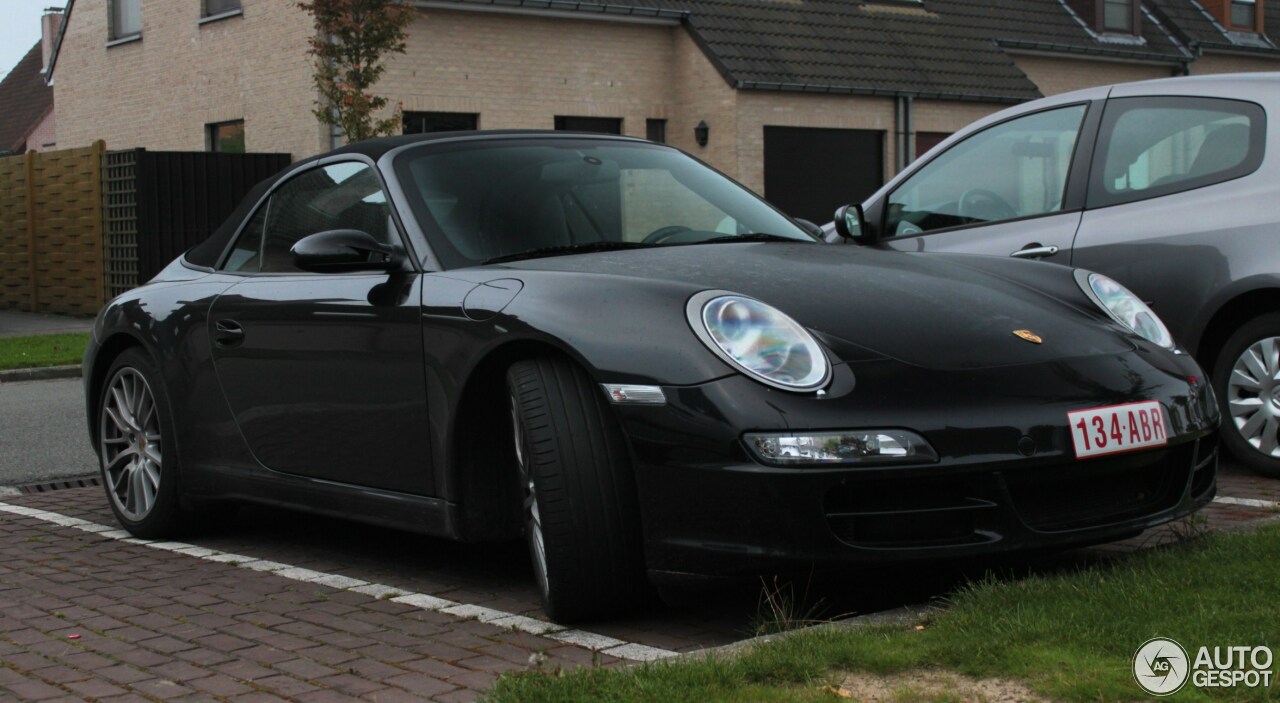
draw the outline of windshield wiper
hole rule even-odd
[[[756,232],[739,235],[727,235],[689,243],[693,244],[722,243],[729,242],[774,241],[795,243],[812,241],[782,236],[769,233]]]
[[[527,259],[584,253],[612,251],[624,249],[643,248],[650,247],[654,245],[635,242],[611,241],[598,241],[596,242],[584,243],[541,248],[519,253],[493,257],[482,262],[484,265]]]

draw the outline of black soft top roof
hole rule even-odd
[[[349,154],[359,154],[376,161],[389,152],[404,146],[460,138],[521,137],[569,138],[593,138],[636,141],[642,140],[616,135],[544,130],[483,130],[477,131],[459,131],[379,137],[355,143],[299,161],[258,184],[247,194],[236,209],[210,237],[186,252],[183,257],[187,263],[199,267],[214,268],[239,226],[265,194],[276,182],[301,166],[334,156]]]

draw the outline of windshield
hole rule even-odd
[[[642,143],[567,138],[559,139],[472,141],[430,145],[406,151],[396,158],[395,171],[434,250],[447,268],[465,267],[493,260],[636,246],[671,246],[763,234],[812,243],[814,238],[750,192],[710,168],[676,150]]]

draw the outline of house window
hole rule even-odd
[[[1255,0],[1231,0],[1230,7],[1230,23],[1234,29],[1252,31],[1256,31],[1257,4]]]
[[[209,151],[220,153],[245,153],[245,132],[243,120],[229,122],[217,123],[208,125]]]
[[[134,37],[141,34],[140,0],[108,0],[109,16],[109,40],[116,40]]]
[[[439,132],[474,130],[478,128],[478,113],[425,112],[406,112],[403,116],[403,134],[417,134]]]
[[[241,0],[203,0],[203,17],[210,17],[238,11],[241,11]]]
[[[1103,0],[1103,30],[1109,32],[1134,33],[1134,23],[1135,5],[1133,0]]]
[[[663,119],[648,119],[646,122],[646,138],[651,141],[659,143],[666,143],[666,132],[667,120]]]
[[[555,129],[561,131],[593,132],[622,135],[622,118],[587,117],[573,116],[556,116],[554,121]]]

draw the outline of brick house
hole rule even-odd
[[[1280,69],[1280,51],[1265,30],[1280,27],[1280,0],[679,0],[415,0],[419,13],[410,28],[407,55],[394,57],[377,90],[404,110],[406,131],[461,128],[555,128],[611,131],[663,140],[694,153],[799,216],[828,218],[832,205],[866,195],[927,147],[973,120],[1011,104],[1085,86],[1182,74]],[[110,148],[189,150],[226,148],[286,152],[299,159],[331,148],[335,138],[311,113],[315,98],[306,44],[313,31],[309,17],[288,0],[71,0],[50,76],[57,100],[60,144],[72,147],[105,138]],[[705,145],[694,130],[705,124]]]
[[[42,19],[42,40],[32,47],[0,83],[0,156],[52,149],[56,146],[56,128],[53,89],[45,82],[45,74],[62,19],[62,11],[48,10]]]

